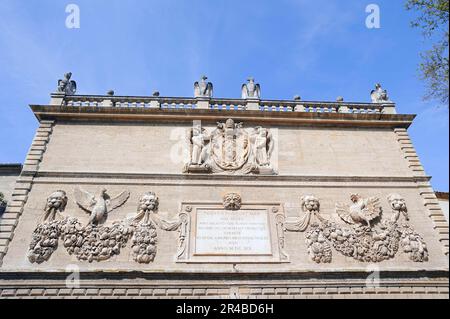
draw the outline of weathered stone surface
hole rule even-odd
[[[173,297],[196,298],[208,296],[227,298],[231,296],[260,298],[360,297],[366,294],[384,298],[399,295],[410,297],[435,296],[448,293],[443,287],[448,276],[448,229],[427,178],[417,169],[422,168],[405,129],[411,119],[402,115],[386,114],[305,113],[288,117],[282,112],[267,112],[200,109],[180,112],[171,110],[112,107],[91,108],[54,106],[49,109],[41,108],[39,118],[57,120],[42,124],[27,161],[37,164],[28,167],[18,181],[6,219],[0,220],[0,255],[2,259],[0,287],[2,297],[63,297],[166,298]],[[77,267],[80,272],[93,274],[85,286],[68,290],[60,276],[69,264]],[[206,234],[234,240],[225,247],[236,247],[235,256],[199,237]],[[366,287],[366,280],[373,272],[369,266],[374,262],[387,277],[382,279],[381,288]],[[206,167],[207,153],[232,168],[233,173],[216,172],[213,166]],[[12,281],[18,272],[39,275],[32,287]],[[243,224],[259,244],[244,251]],[[209,229],[207,209],[218,213],[221,228]],[[248,98],[259,98],[257,87],[246,87]],[[246,172],[240,166],[250,162],[259,170]],[[208,135],[220,136],[224,143],[211,143]],[[50,198],[59,202],[62,206],[52,206]],[[63,113],[64,121],[58,121],[58,115]],[[356,246],[361,250],[356,253],[350,250]],[[237,227],[230,219],[242,222]],[[230,131],[225,133],[228,118]],[[256,218],[249,222],[251,212]]]

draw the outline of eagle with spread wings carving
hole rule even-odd
[[[89,224],[97,225],[97,224],[105,222],[108,214],[117,208],[123,205],[128,199],[130,195],[129,191],[124,191],[118,195],[116,197],[112,198],[107,194],[107,190],[103,188],[98,195],[95,195],[83,190],[79,187],[74,190],[74,195],[78,206],[90,214]]]
[[[371,228],[371,222],[381,216],[382,210],[378,198],[372,197],[366,199],[362,198],[359,194],[352,194],[351,197],[352,205],[342,204],[336,204],[336,212],[342,220],[349,224],[367,224],[368,227]]]

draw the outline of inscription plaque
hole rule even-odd
[[[285,218],[283,206],[278,203],[243,203],[238,210],[225,209],[223,203],[211,202],[207,203],[196,202],[192,203],[182,203],[180,215],[179,246],[175,259],[179,263],[228,263],[232,264],[247,263],[289,263],[289,257],[284,250],[285,241],[284,232],[284,224]]]
[[[237,212],[233,212],[221,210],[198,210],[197,215],[195,250],[196,255],[264,255],[271,255],[272,251],[268,215],[266,210],[241,210]]]

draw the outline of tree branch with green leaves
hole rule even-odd
[[[419,15],[412,23],[412,27],[420,28],[425,38],[434,41],[432,48],[421,53],[422,61],[419,68],[420,68],[421,79],[425,81],[427,87],[426,100],[435,99],[448,106],[449,98],[449,0],[407,0],[406,6],[407,10],[417,11]]]

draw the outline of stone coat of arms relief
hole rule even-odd
[[[186,142],[189,158],[183,169],[183,173],[202,173],[225,174],[249,174],[272,175],[276,174],[272,161],[272,157],[275,143],[273,135],[271,131],[262,127],[258,127],[245,129],[242,123],[235,123],[233,119],[229,119],[224,123],[217,123],[217,128],[209,133],[199,124],[195,124],[193,128],[187,131]]]

